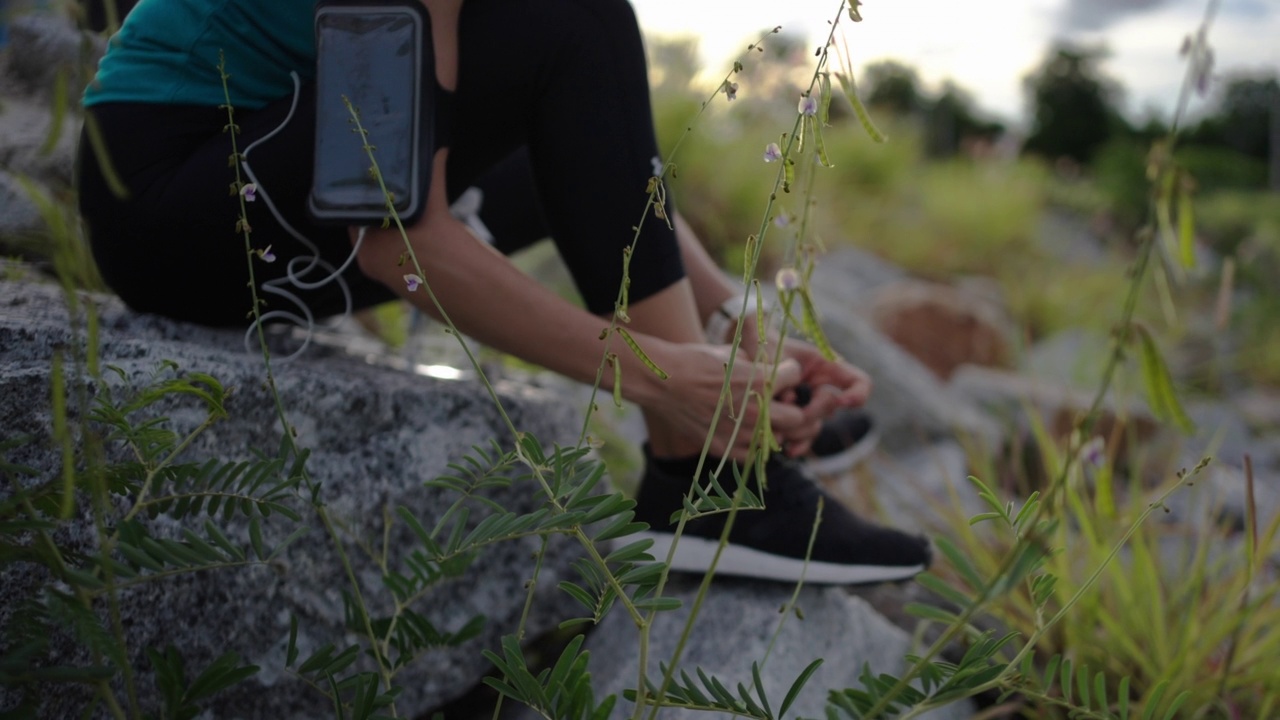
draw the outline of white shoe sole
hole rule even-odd
[[[822,584],[867,584],[907,580],[924,571],[925,565],[902,566],[848,565],[813,561],[809,562],[766,553],[755,549],[729,544],[722,553],[716,569],[718,574],[791,582],[800,581],[802,573],[805,583]],[[705,573],[710,566],[719,542],[692,536],[683,536],[677,546],[671,565],[672,570]],[[666,559],[675,535],[664,533],[642,532],[631,537],[635,539],[649,539],[655,542],[648,552],[659,560]]]

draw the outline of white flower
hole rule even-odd
[[[799,289],[801,282],[801,277],[799,272],[794,268],[787,267],[779,270],[776,275],[775,282],[779,290],[783,292],[791,292]]]
[[[818,102],[816,98],[811,95],[803,95],[798,104],[798,112],[803,115],[808,116],[815,116],[818,111]]]
[[[256,199],[257,186],[253,183],[246,183],[240,188],[240,193],[246,202],[254,202]]]
[[[423,279],[419,276],[415,274],[405,274],[403,277],[409,292],[415,292],[423,283]]]
[[[732,101],[736,99],[739,86],[737,82],[730,82],[726,81],[723,85],[726,96],[729,101]]]
[[[764,153],[763,158],[766,163],[770,163],[778,160],[782,158],[782,151],[777,143],[769,143],[766,147]]]

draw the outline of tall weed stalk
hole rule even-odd
[[[54,360],[54,438],[66,460],[60,477],[40,480],[30,468],[2,465],[14,493],[0,503],[0,540],[36,561],[64,586],[25,606],[6,630],[5,644],[16,649],[0,666],[0,678],[8,687],[32,690],[51,682],[83,682],[112,717],[143,717],[118,608],[120,591],[163,576],[271,562],[306,530],[308,514],[323,526],[344,568],[347,624],[363,639],[348,647],[324,646],[303,659],[297,646],[298,620],[292,619],[286,662],[293,675],[330,698],[336,717],[395,717],[398,672],[434,646],[462,644],[479,631],[474,622],[452,632],[439,629],[413,607],[437,582],[466,572],[471,558],[492,544],[532,536],[542,541],[519,626],[486,655],[498,670],[489,685],[549,718],[607,718],[613,713],[617,697],[595,698],[582,641],[575,638],[544,672],[529,668],[520,643],[550,536],[567,535],[582,548],[578,581],[559,585],[582,609],[565,627],[596,623],[619,606],[640,629],[640,676],[629,694],[635,719],[670,707],[722,712],[763,719],[784,716],[822,660],[810,662],[776,706],[765,694],[758,661],[749,683],[730,684],[679,663],[715,570],[701,584],[672,657],[659,664],[659,681],[649,679],[649,633],[656,613],[681,607],[665,594],[668,564],[648,554],[649,543],[624,540],[644,526],[634,522],[634,502],[619,493],[602,492],[603,466],[591,456],[585,423],[574,448],[547,448],[513,424],[499,396],[427,284],[426,293],[459,341],[509,431],[510,445],[479,448],[430,484],[457,493],[458,500],[430,525],[408,508],[388,509],[383,545],[347,535],[306,470],[307,452],[298,445],[273,377],[271,356],[258,323],[265,377],[281,428],[276,452],[249,460],[192,462],[186,451],[195,437],[226,415],[225,390],[215,378],[167,365],[139,388],[123,371],[98,368],[95,315],[78,313],[79,295],[67,292],[73,318],[84,317],[84,356]],[[1134,567],[1155,567],[1146,521],[1193,473],[1181,474],[1156,501],[1128,517],[1124,532],[1105,532],[1093,514],[1099,506],[1070,481],[1080,473],[1077,458],[1120,364],[1136,345],[1153,406],[1177,423],[1184,419],[1153,338],[1132,320],[1140,288],[1161,241],[1180,249],[1190,226],[1185,177],[1166,153],[1153,155],[1153,219],[1144,234],[1108,361],[1093,406],[1073,433],[1050,488],[1015,508],[975,478],[975,486],[992,509],[972,522],[995,521],[1009,537],[1004,554],[979,568],[965,554],[982,550],[938,538],[957,584],[927,574],[920,581],[960,609],[915,606],[917,614],[944,627],[941,636],[899,675],[862,673],[863,688],[830,691],[830,717],[910,716],[989,690],[1021,696],[1079,717],[1130,717],[1129,702],[1143,706],[1143,717],[1174,717],[1182,708],[1212,705],[1196,691],[1199,678],[1151,669],[1135,656],[1133,667],[1037,655],[1074,611],[1117,620],[1138,595],[1162,590],[1157,579],[1123,573],[1114,562],[1125,551]],[[780,193],[811,194],[818,167],[831,165],[823,139],[835,78],[872,140],[884,140],[857,98],[851,68],[829,69],[836,29],[844,19],[861,20],[857,2],[841,3],[789,131],[778,137],[778,169],[758,230],[745,244],[743,280],[753,287]],[[755,358],[774,371],[782,356],[780,337],[797,328],[828,353],[808,281],[815,259],[807,201],[799,229],[784,254],[789,265],[779,277],[779,311],[767,314],[759,293],[739,311],[773,341]],[[1239,621],[1213,619],[1201,632],[1229,649],[1225,656],[1190,656],[1187,648],[1168,650],[1191,667],[1221,657],[1218,695],[1258,684],[1227,678],[1230,667],[1249,667],[1276,642],[1264,630],[1274,626],[1274,587],[1254,593],[1253,559],[1244,585],[1232,582],[1221,593],[1238,599]],[[228,653],[189,678],[179,648],[147,648],[167,717],[190,717],[219,692],[258,671]],[[722,550],[737,512],[758,507],[749,485],[773,448],[768,418],[770,376],[761,395],[737,400],[761,404],[758,426],[734,428],[753,437],[752,471],[691,495],[676,533],[701,512],[728,512]],[[609,323],[589,412],[605,372],[613,368],[615,393],[621,393],[617,352],[633,352],[656,374],[663,375],[627,330],[627,283],[624,279]],[[466,500],[496,484],[509,484],[520,473],[544,498],[540,508],[524,515],[492,507],[477,523]],[[67,620],[93,662],[73,669],[41,666],[49,629]],[[83,506],[97,534],[96,551],[72,562],[53,533]],[[375,618],[358,581],[350,541],[379,569],[393,610]],[[639,222],[669,221],[663,180],[676,168],[674,149],[649,185],[649,200]],[[1022,609],[1027,627],[999,637],[975,626],[981,614],[1005,605]],[[197,403],[207,419],[187,434],[172,431],[160,410],[180,397]],[[398,567],[385,540],[393,522],[410,527],[419,544]],[[178,538],[155,537],[144,519],[160,513],[195,523]],[[241,195],[241,231],[251,277],[268,250],[253,248]],[[747,323],[739,322],[714,425],[728,402],[728,381]],[[1088,537],[1082,576],[1062,547]],[[416,274],[426,277],[389,200],[388,220],[399,229]],[[1274,523],[1251,543],[1252,558],[1262,557],[1277,533]],[[287,524],[283,542],[269,546],[263,539],[267,520]],[[938,661],[941,649],[959,640],[969,647],[959,662]],[[1204,581],[1214,573],[1209,557],[1197,556],[1191,579]],[[720,94],[730,95],[738,62],[697,115]],[[92,408],[73,430],[67,407]],[[1275,708],[1276,690],[1268,689],[1256,707]],[[234,191],[245,188],[233,148]],[[243,538],[224,529],[234,516],[245,528]],[[1127,642],[1123,626],[1106,627],[1118,644]],[[108,460],[111,448],[127,449],[128,461]],[[365,141],[372,173],[381,182],[375,154]],[[237,128],[229,101],[227,129],[235,143]],[[351,108],[353,127],[364,140],[358,109]],[[1190,584],[1172,600],[1194,598]],[[1109,582],[1099,600],[1094,589],[1104,577]],[[1108,521],[1124,517],[1107,507]],[[710,469],[717,479],[728,464]],[[106,624],[94,613],[105,606]]]

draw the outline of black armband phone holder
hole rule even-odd
[[[317,52],[314,172],[307,210],[315,221],[327,224],[374,225],[390,215],[386,201],[389,193],[396,213],[406,225],[418,219],[425,209],[435,149],[445,144],[436,122],[451,96],[437,85],[429,14],[420,0],[319,0],[314,17]],[[383,183],[374,174],[365,142],[371,147]],[[362,139],[348,102],[357,114],[366,136]]]

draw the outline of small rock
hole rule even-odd
[[[751,663],[769,657],[762,670],[762,683],[775,712],[792,683],[809,663],[820,658],[824,660],[802,691],[786,717],[823,717],[828,691],[862,687],[857,679],[866,663],[874,672],[901,673],[905,667],[904,654],[914,651],[910,637],[875,612],[865,600],[850,595],[842,588],[805,586],[800,592],[797,604],[805,619],[779,611],[790,602],[794,589],[790,584],[718,578],[713,583],[678,666],[696,679],[696,667],[719,679],[729,688],[753,687]],[[639,675],[636,625],[618,606],[591,634],[587,642],[597,699],[636,686]],[[674,575],[666,593],[683,601],[683,609],[658,614],[650,631],[648,678],[656,684],[660,681],[658,662],[669,663],[697,592],[699,577]],[[934,720],[972,717],[973,704],[962,701],[920,716]],[[727,718],[729,714],[668,710],[659,715],[668,720]],[[620,699],[613,717],[628,716],[634,706]],[[532,720],[534,715],[526,710],[516,715],[521,720]]]
[[[907,279],[884,286],[875,295],[873,314],[878,329],[919,360],[942,380],[947,380],[960,365],[969,364],[996,367],[1010,367],[1012,354],[1012,326],[1005,309],[988,298],[945,284]]]

